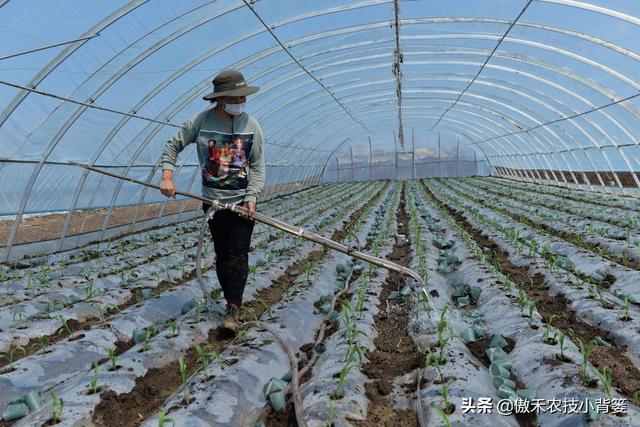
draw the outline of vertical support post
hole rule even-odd
[[[368,137],[369,147],[369,179],[371,182],[372,178],[372,146],[371,139],[372,138]]]
[[[354,179],[354,171],[353,156],[353,152],[352,145],[349,145],[350,151],[350,158],[351,176],[351,180],[353,183]]]
[[[394,181],[397,181],[398,159],[397,148],[397,140],[394,132]]]
[[[456,176],[459,177],[460,175],[460,165],[459,154],[460,142],[458,139],[457,143],[456,156]]]
[[[474,157],[475,175],[479,175],[477,158],[477,154],[475,150],[473,150],[474,156]],[[492,171],[490,165],[489,168],[489,174],[492,175]]]
[[[337,172],[337,182],[340,182],[341,177],[340,176],[340,166],[338,158],[338,156],[336,156]]]
[[[438,148],[439,172],[439,176],[441,179],[443,175],[442,168],[441,149],[440,133],[439,130],[437,134],[438,142]]]
[[[415,180],[416,178],[415,167],[415,139],[414,128],[412,128],[412,180]]]

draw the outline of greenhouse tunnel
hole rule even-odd
[[[278,203],[314,204],[314,197],[326,189],[337,208],[345,208],[366,192],[381,188],[377,201],[404,211],[405,228],[414,203],[423,218],[447,207],[443,220],[460,220],[464,208],[479,215],[494,202],[499,204],[482,224],[492,228],[505,217],[590,250],[593,256],[620,263],[637,274],[639,240],[634,238],[640,217],[640,0],[323,0],[0,0],[0,283],[13,276],[32,282],[31,269],[84,256],[88,261],[106,247],[192,227],[199,229],[203,216],[201,201],[187,196],[164,197],[158,189],[104,174],[100,170],[159,186],[163,175],[163,152],[168,140],[196,115],[215,107],[202,97],[211,92],[213,78],[224,70],[238,70],[258,92],[247,97],[246,112],[259,123],[264,136],[265,182],[256,211],[276,216]],[[204,187],[197,144],[189,144],[179,156],[173,175],[178,190],[199,195]],[[549,241],[539,263],[549,263],[549,252],[565,246]],[[328,239],[335,230],[321,222],[316,231]],[[581,201],[592,203],[582,216],[571,209]],[[513,254],[513,248],[502,252],[483,240],[495,257]],[[521,191],[543,198],[531,206]],[[454,231],[479,239],[471,230],[452,227]],[[635,304],[625,288],[621,304]],[[4,300],[0,300],[0,337],[2,330]],[[12,312],[11,326],[24,314]],[[581,231],[566,231],[572,220]]]

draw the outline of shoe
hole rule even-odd
[[[228,304],[227,307],[223,322],[222,323],[221,328],[230,332],[234,334],[240,329],[240,325],[237,319],[238,312],[239,310],[237,305],[233,304]]]

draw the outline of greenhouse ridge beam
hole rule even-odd
[[[443,112],[441,116],[434,124],[431,129],[433,131],[438,125],[444,116],[453,108],[466,92],[473,84],[482,72],[487,64],[511,30],[516,24],[531,4],[533,0],[527,0],[527,2],[521,11],[515,19],[511,22],[509,26],[505,32],[501,37],[476,74],[461,92],[451,106],[450,106]]]

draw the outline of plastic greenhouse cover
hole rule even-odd
[[[16,184],[0,197],[0,213],[11,214],[108,206],[113,199],[116,206],[140,203],[139,190],[117,191],[117,184],[88,177],[66,164],[70,161],[122,167],[122,171],[141,178],[158,179],[158,161],[164,142],[182,122],[209,106],[200,97],[210,89],[212,76],[226,67],[240,68],[250,82],[263,88],[248,102],[248,111],[260,121],[266,138],[267,186],[299,181],[330,171],[337,156],[340,162],[350,162],[350,150],[365,147],[370,138],[376,149],[391,150],[432,147],[437,134],[444,152],[460,151],[460,159],[477,159],[475,170],[491,172],[500,166],[509,168],[638,172],[638,157],[640,67],[638,45],[640,3],[617,0],[574,0],[398,1],[398,41],[396,37],[393,0],[327,1],[190,0],[170,3],[151,0],[117,1],[101,0],[85,4],[72,1],[40,2],[36,10],[28,2],[2,1],[0,35],[5,41],[0,57],[68,40],[85,39],[0,61],[0,180]],[[197,162],[194,150],[183,153],[180,181],[190,189],[198,188],[192,171]],[[393,72],[396,43],[401,52],[402,102],[398,107],[398,82]],[[404,148],[393,143],[399,127],[399,107],[402,113]],[[162,201],[158,194],[147,194],[143,203]],[[29,92],[26,87],[63,98]],[[353,180],[366,175],[355,172]]]

